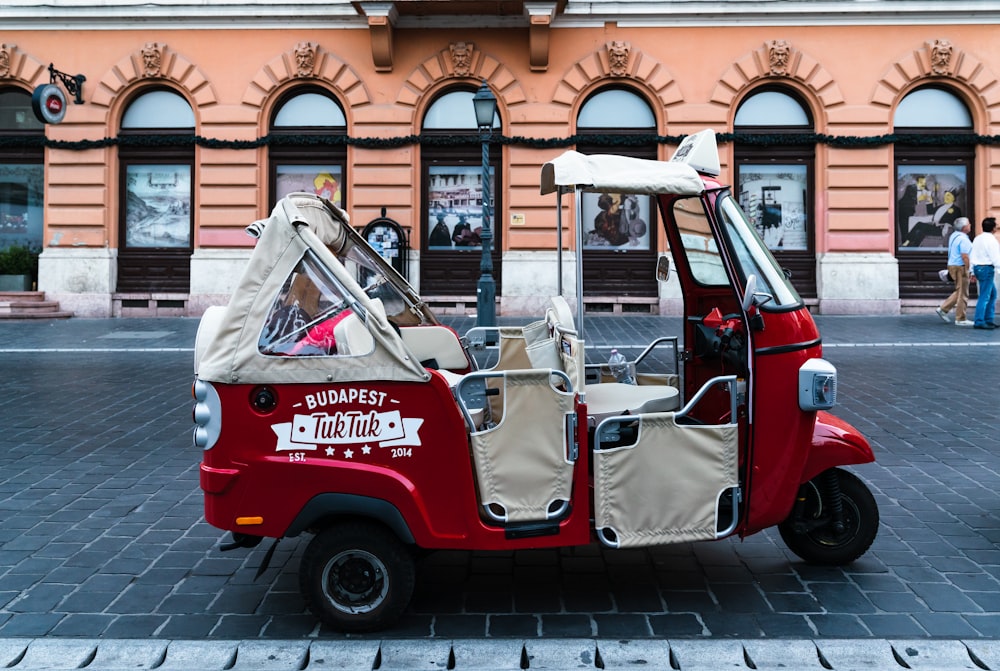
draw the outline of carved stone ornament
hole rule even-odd
[[[954,49],[952,45],[948,40],[936,39],[930,44],[931,62],[931,68],[934,75],[946,75],[950,73],[951,60]]]
[[[792,47],[786,40],[771,40],[767,44],[770,71],[772,75],[779,76],[784,76],[788,74],[788,68],[790,64]]]
[[[160,76],[161,72],[163,52],[164,45],[157,43],[146,43],[141,50],[143,70],[143,76],[150,77]]]
[[[313,43],[303,41],[295,45],[294,52],[297,76],[302,77],[310,76],[314,74],[317,49],[317,45]]]
[[[6,78],[10,76],[11,68],[11,64],[13,57],[13,51],[16,45],[10,44],[0,44],[0,78]]]
[[[628,75],[628,71],[631,45],[628,41],[611,41],[607,46],[609,59],[609,71],[612,76],[619,77],[623,77]]]
[[[471,70],[474,44],[467,42],[456,42],[449,45],[452,61],[454,75],[458,77],[469,77]]]

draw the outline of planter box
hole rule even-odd
[[[30,275],[0,275],[0,291],[31,291],[33,283]]]

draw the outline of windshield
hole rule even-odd
[[[744,281],[751,273],[757,277],[757,292],[772,295],[773,301],[761,306],[766,309],[779,309],[795,307],[801,304],[801,300],[796,291],[789,283],[784,273],[766,247],[764,243],[750,224],[742,210],[731,195],[727,194],[718,200],[718,212],[721,224],[734,252],[734,258]]]

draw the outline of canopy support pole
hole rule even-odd
[[[583,284],[583,261],[582,257],[583,249],[582,201],[582,190],[578,187],[574,190],[575,202],[575,214],[576,224],[575,228],[576,256],[576,287],[577,313],[576,317],[578,336],[581,340],[585,340],[584,321]]]
[[[557,295],[561,296],[563,291],[562,280],[563,271],[562,260],[562,196],[564,192],[562,187],[558,187],[556,194],[556,202],[557,242]]]

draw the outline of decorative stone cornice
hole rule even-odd
[[[295,45],[293,52],[295,59],[296,73],[298,77],[310,77],[314,75],[316,65],[317,49],[317,44],[311,42],[303,41]]]
[[[10,77],[11,71],[11,64],[13,56],[13,52],[16,46],[12,44],[0,44],[0,78],[6,78]]]
[[[788,76],[790,64],[793,49],[790,44],[784,40],[772,40],[767,42],[767,49],[770,73],[772,76]]]
[[[373,63],[377,72],[391,72],[393,68],[393,27],[398,17],[398,13],[393,2],[361,2],[360,8],[367,18],[370,37]]]
[[[936,39],[928,43],[928,47],[930,51],[930,60],[931,70],[935,75],[942,76],[951,74],[951,62],[954,50],[953,46],[948,40],[940,39]]]
[[[147,77],[160,77],[163,64],[164,52],[166,45],[161,43],[150,42],[145,44],[140,50],[142,62],[142,76]]]
[[[614,77],[624,77],[629,75],[629,61],[631,50],[631,43],[624,41],[615,40],[607,44],[609,74]]]
[[[470,42],[457,42],[449,44],[449,48],[452,62],[452,76],[464,78],[470,76],[474,51],[474,44]]]
[[[529,19],[529,66],[531,71],[546,71],[548,67],[549,55],[549,30],[556,13],[557,2],[524,2],[524,11]]]

